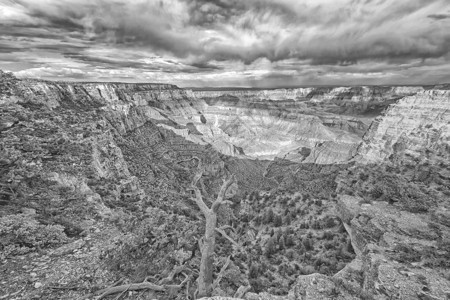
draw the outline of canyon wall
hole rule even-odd
[[[403,97],[422,91],[423,87],[340,87],[338,88],[310,88],[259,90],[246,89],[202,90],[188,91],[188,95],[195,99],[203,100],[205,104],[202,112],[206,120],[218,127],[227,134],[229,142],[243,149],[244,153],[252,157],[272,159],[276,156],[299,162],[324,164],[346,162],[354,156],[363,136],[374,117],[378,116],[386,107]]]
[[[381,162],[400,155],[418,159],[425,158],[432,152],[439,156],[448,156],[450,140],[450,90],[444,90],[434,89],[420,92],[412,96],[404,97],[394,104],[391,105],[383,115],[375,119],[366,135],[364,136],[364,140],[358,152],[357,160],[364,162]]]
[[[264,90],[185,90],[169,84],[82,83],[50,82],[31,80],[11,80],[15,82],[15,94],[2,101],[3,103],[26,100],[45,105],[50,108],[67,107],[93,108],[132,117],[124,119],[124,123],[117,129],[123,132],[140,126],[148,120],[153,120],[161,127],[170,130],[188,140],[201,145],[210,145],[219,152],[231,156],[254,159],[265,159],[282,158],[297,162],[326,164],[335,163],[344,163],[356,156],[358,151],[368,152],[367,157],[381,156],[373,146],[367,146],[372,138],[374,146],[379,142],[380,137],[370,137],[378,125],[379,120],[372,124],[371,133],[366,132],[374,119],[391,104],[405,97],[423,98],[422,94],[433,93],[421,87],[364,87],[308,88]],[[365,142],[362,147],[363,137]]]

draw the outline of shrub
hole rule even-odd
[[[300,270],[300,273],[304,275],[308,275],[316,272],[315,268],[313,266],[309,265],[308,265],[304,267]]]
[[[249,277],[250,279],[257,278],[259,273],[260,268],[258,264],[256,262],[255,264],[251,264],[249,272]]]
[[[276,251],[275,242],[276,244],[274,237],[270,238],[266,244],[265,249],[265,254],[268,258],[269,257]]]
[[[290,234],[286,236],[285,243],[286,247],[289,247],[287,248],[294,246],[295,244],[292,234]]]
[[[16,255],[30,252],[38,248],[42,248],[63,243],[68,240],[67,236],[64,233],[64,227],[60,225],[42,225],[30,215],[19,214],[17,215],[10,215],[0,218],[0,247],[4,255]]]
[[[324,227],[327,228],[331,228],[335,226],[335,221],[334,219],[330,217],[327,217],[326,216],[325,221]]]
[[[400,244],[399,244],[394,247],[394,252],[393,256],[397,261],[405,263],[409,263],[413,262],[420,261],[421,257],[421,253],[416,250],[413,248],[406,245]]]
[[[303,239],[303,244],[306,250],[307,251],[309,251],[313,250],[313,246],[310,238],[305,238],[307,239]]]
[[[274,213],[272,209],[270,207],[266,212],[264,218],[264,223],[267,224],[272,223],[274,219]]]
[[[276,215],[274,219],[274,226],[277,227],[281,227],[282,225],[282,217],[280,215]]]
[[[360,180],[365,181],[369,178],[369,175],[364,173],[360,173],[359,176]]]
[[[250,279],[249,282],[252,288],[252,291],[256,293],[258,293],[263,292],[269,285],[270,287],[270,281],[266,278],[261,276],[261,277],[253,279]]]

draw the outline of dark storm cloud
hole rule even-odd
[[[209,70],[219,70],[224,69],[220,67],[210,63],[194,63],[189,66],[191,66],[195,68]]]
[[[450,29],[445,31],[432,25],[424,24],[417,26],[417,22],[424,22],[416,19],[421,13],[436,4],[443,3],[442,1],[417,0],[394,4],[384,1],[373,2],[367,1],[358,1],[354,3],[368,5],[372,3],[372,7],[344,7],[337,13],[330,11],[322,4],[309,7],[289,5],[289,1],[278,3],[267,1],[248,1],[236,3],[236,1],[198,1],[191,1],[192,20],[197,25],[217,28],[232,23],[232,34],[223,29],[224,33],[234,35],[246,34],[251,37],[257,36],[256,40],[243,45],[237,39],[231,43],[218,39],[212,39],[200,49],[198,59],[205,61],[216,60],[220,61],[240,60],[249,65],[258,58],[266,58],[271,61],[278,61],[291,58],[310,59],[313,65],[329,64],[350,65],[364,59],[419,58],[425,59],[445,56],[450,50]],[[258,32],[258,27],[268,21],[273,21],[275,30],[290,29],[290,34],[283,36],[273,32]]]
[[[9,45],[11,44],[9,43],[2,42],[0,39],[0,53],[7,53],[22,52],[27,50],[21,47],[17,47],[13,45]]]
[[[431,14],[433,15],[428,15],[428,19],[429,18],[437,20],[441,20],[450,18],[450,14]]]
[[[356,1],[355,7],[344,7],[337,13],[332,13],[323,5],[296,5],[294,1],[258,1],[216,0],[212,1],[200,0],[189,0],[165,2],[143,1],[128,5],[124,2],[95,1],[93,5],[82,1],[69,1],[70,5],[64,1],[51,8],[41,3],[22,0],[18,2],[25,8],[32,19],[41,20],[48,27],[58,28],[68,32],[83,32],[87,40],[122,45],[149,47],[162,53],[167,52],[183,59],[190,55],[197,58],[197,64],[212,61],[240,60],[248,64],[259,58],[265,57],[271,61],[276,61],[290,58],[311,59],[313,64],[346,64],[367,58],[382,59],[393,57],[425,58],[442,56],[448,53],[450,32],[445,33],[430,26],[424,30],[401,28],[397,31],[391,26],[402,25],[399,20],[439,1],[417,0],[388,6],[381,17],[368,17],[378,7],[366,1],[363,5],[373,5],[366,8],[361,5],[361,1]],[[281,36],[275,31],[286,25],[291,31],[287,36]],[[29,29],[17,30],[11,34],[29,36],[34,33]],[[216,28],[216,37],[206,35],[203,28]],[[265,23],[274,25],[274,30],[259,30]],[[243,44],[238,35],[249,36],[249,42]],[[323,28],[301,27],[309,24],[321,24]],[[180,12],[171,12],[175,2],[180,6]],[[434,14],[427,17],[440,18],[447,16]],[[376,3],[381,10],[386,1]],[[339,24],[344,24],[344,28],[331,28]],[[389,23],[391,32],[382,27]],[[354,20],[361,17],[367,18],[360,21]],[[47,38],[56,38],[51,33]]]
[[[63,53],[64,57],[88,63],[100,67],[112,69],[121,68],[136,68],[150,70],[158,70],[158,68],[152,67],[145,64],[133,61],[128,61],[116,60],[107,58],[90,56],[75,52],[67,52]]]
[[[164,9],[153,5],[153,1],[143,2],[136,4],[127,5],[123,2],[115,1],[95,1],[91,4],[87,1],[75,1],[63,0],[58,2],[54,1],[35,1],[19,0],[15,2],[20,5],[26,15],[38,25],[31,22],[14,26],[10,36],[33,36],[32,32],[35,27],[44,28],[52,34],[48,36],[40,35],[40,37],[55,38],[53,39],[63,38],[65,34],[77,34],[85,40],[111,44],[128,44],[132,46],[147,46],[153,49],[171,52],[179,57],[183,57],[190,53],[196,52],[195,39],[172,30],[172,23],[175,17],[169,13],[171,7]],[[55,33],[55,27],[59,32]]]
[[[290,9],[288,5],[281,3],[266,1],[256,1],[250,0],[246,1],[232,0],[181,0],[188,5],[188,9],[189,19],[188,23],[194,25],[202,27],[210,27],[219,26],[232,20],[236,20],[250,11],[254,18],[258,17],[258,15],[269,12],[270,14],[283,15],[288,20],[292,20],[297,17],[297,14]],[[246,20],[246,22],[242,22],[240,26],[245,29],[253,29],[251,20]]]
[[[16,38],[20,37],[21,38],[43,38],[50,39],[54,41],[64,38],[64,35],[53,32],[51,32],[46,29],[31,27],[24,26],[10,27],[4,26],[0,26],[0,35],[4,37]]]
[[[122,69],[126,68],[137,69],[145,71],[158,71],[168,73],[200,73],[215,70],[219,70],[222,68],[209,63],[196,63],[189,65],[169,60],[144,62],[142,62],[138,59],[129,59],[111,58],[81,54],[77,52],[63,52],[64,57],[87,63],[88,64],[107,69]]]

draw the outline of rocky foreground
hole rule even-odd
[[[272,194],[275,215],[283,209],[277,201],[302,192],[301,197],[285,200],[298,208],[299,215],[283,219],[280,232],[294,231],[286,237],[296,237],[295,231],[304,233],[300,238],[325,246],[315,236],[325,235],[316,228],[304,229],[304,221],[319,212],[338,219],[329,230],[339,232],[338,223],[345,229],[340,238],[350,238],[352,251],[341,251],[344,266],[338,268],[316,259],[312,271],[303,269],[291,271],[287,260],[285,270],[272,272],[285,276],[289,291],[259,289],[256,280],[249,283],[245,275],[239,283],[231,280],[249,272],[248,259],[234,261],[235,275],[230,275],[216,295],[231,296],[239,285],[251,284],[252,288],[243,299],[447,299],[450,295],[450,93],[446,86],[424,87],[362,87],[273,90],[226,90],[194,91],[181,89],[172,85],[104,83],[72,83],[17,79],[6,73],[0,73],[0,201],[1,299],[95,299],[97,291],[125,278],[130,282],[140,282],[153,272],[170,269],[176,261],[187,259],[202,223],[186,189],[195,168],[192,157],[200,157],[209,167],[204,182],[204,193],[213,195],[226,171],[236,174],[240,198],[247,200],[250,212],[265,204],[243,194],[255,191]],[[264,250],[272,236],[257,232],[267,228],[250,220],[233,238],[248,236],[247,245],[254,239]],[[132,299],[182,299],[194,291],[147,294],[128,292],[122,296]],[[301,260],[315,259],[303,253],[301,257],[295,253],[290,255]],[[313,199],[306,204],[305,190]],[[149,228],[150,236],[140,234]],[[261,263],[273,263],[270,257]]]

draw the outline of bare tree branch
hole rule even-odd
[[[204,183],[204,180],[200,179],[199,182],[201,191],[203,194],[204,195],[208,198],[210,198],[210,197],[209,193],[208,193]]]
[[[190,278],[190,276],[183,273],[183,274],[185,277],[185,278],[180,284],[176,285],[164,285],[165,288],[172,289],[181,289],[184,285],[185,284],[187,283]]]
[[[233,239],[227,234],[226,233],[225,231],[220,228],[218,228],[214,229],[218,232],[224,237],[228,240],[234,245],[239,248],[241,248],[241,245],[240,245]]]
[[[227,260],[223,266],[222,267],[214,282],[212,286],[212,290],[213,290],[219,285],[221,280],[222,280],[224,272],[225,272],[229,265],[231,261],[231,256],[228,256]]]
[[[133,284],[128,284],[111,287],[97,291],[96,294],[102,294],[96,300],[100,300],[109,295],[126,292],[127,291],[133,291],[137,290],[150,289],[155,291],[166,292],[172,295],[178,290],[182,288],[190,279],[190,276],[184,274],[185,278],[180,284],[176,285],[166,285],[168,284],[159,285],[148,282],[137,283]],[[176,268],[174,271],[176,272],[180,270]],[[178,272],[179,273],[182,271]]]
[[[219,228],[220,229],[226,231],[224,230],[229,229],[233,232],[235,232],[235,230],[232,226],[228,225],[224,225]]]
[[[173,281],[174,277],[178,274],[182,272],[185,268],[185,266],[183,265],[179,266],[178,266],[173,269],[168,276],[160,280],[158,283],[159,284],[163,285],[168,283],[172,281]]]
[[[197,156],[193,156],[193,157],[187,159],[176,161],[176,164],[179,164],[185,162],[191,161],[195,159],[199,162],[200,162],[200,160]],[[164,151],[163,155],[165,153]]]
[[[235,182],[235,178],[234,175],[232,175],[225,181],[224,182],[222,185],[218,195],[216,199],[212,205],[211,209],[213,212],[217,212],[218,209],[221,204],[223,204],[224,199],[226,192],[231,185]]]
[[[203,199],[201,192],[196,186],[191,186],[191,189],[194,190],[195,196],[195,198],[191,198],[197,205],[202,212],[205,216],[210,212],[210,210],[204,202]]]
[[[196,186],[198,182],[202,176],[204,172],[204,169],[202,165],[200,159],[198,165],[198,170],[194,176],[194,177],[191,183],[191,186]]]
[[[150,289],[156,291],[165,291],[165,288],[162,286],[147,282],[142,282],[144,283],[131,284],[121,285],[113,287],[112,287],[98,291],[97,293],[102,294],[96,299],[98,300],[102,299],[107,296],[113,294],[119,293],[124,291],[125,290],[133,291],[135,290]]]
[[[204,215],[206,216],[210,211],[208,207],[203,200],[203,197],[201,192],[197,185],[198,182],[202,176],[204,172],[204,170],[202,166],[201,167],[201,162],[199,159],[199,163],[198,170],[194,176],[194,177],[191,183],[190,190],[193,190],[195,194],[195,198],[191,198],[197,205]]]
[[[246,293],[251,289],[251,286],[247,285],[249,286],[240,286],[236,292],[233,297],[236,298],[243,298]]]

